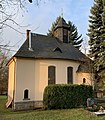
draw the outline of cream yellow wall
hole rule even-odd
[[[35,100],[43,100],[43,95],[44,89],[48,84],[48,66],[55,66],[56,68],[56,84],[67,84],[67,67],[71,66],[72,68],[73,66],[73,83],[76,84],[76,81],[77,77],[76,72],[80,63],[67,60],[35,60],[35,72],[36,70],[35,75]]]
[[[28,59],[19,59],[18,57],[16,64],[16,80],[15,85],[16,83],[15,90],[16,90],[15,93],[14,100],[15,102],[24,101],[23,98],[24,100],[24,90],[27,89],[29,90],[29,97],[31,101],[35,100],[35,61],[30,59],[26,60]]]
[[[36,70],[35,75],[35,100],[38,101],[42,100],[43,96],[43,93],[44,89],[48,84],[47,79],[48,81],[48,77],[47,70],[48,72],[47,68],[47,64],[46,63],[42,63],[38,60],[36,60],[35,63],[35,72]]]
[[[8,67],[9,65],[9,70],[8,83],[8,96],[12,98],[13,98],[14,84],[14,80],[15,76],[14,72],[15,74],[14,68],[15,70],[15,63],[13,59],[9,62]]]
[[[48,84],[48,66],[55,66],[56,68],[56,84],[67,84],[67,67],[73,67],[73,84],[82,84],[83,82],[83,78],[87,79],[86,80],[86,84],[91,85],[91,77],[89,73],[78,73],[76,72],[80,63],[75,61],[65,60],[59,60],[51,59],[53,60],[47,59],[49,60],[41,59],[42,60],[36,59],[19,59],[18,57],[16,64],[16,85],[15,87],[16,91],[15,98],[15,102],[23,101],[24,94],[23,94],[25,89],[28,89],[29,91],[29,97],[31,101],[38,101],[43,100],[43,93],[45,88]]]
[[[87,79],[86,80],[86,83],[84,84],[89,85],[93,85],[93,74],[91,73],[85,73],[80,72],[76,74],[78,75],[77,76],[78,80],[77,78],[77,84],[82,84],[83,82],[83,78]]]

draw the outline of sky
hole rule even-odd
[[[12,29],[7,27],[4,29],[1,37],[3,40],[1,44],[8,44],[8,42],[11,47],[12,45],[11,49],[13,54],[17,51],[26,39],[26,30],[30,28],[31,32],[41,34],[46,34],[51,27],[52,23],[56,20],[57,17],[63,14],[63,18],[67,21],[72,21],[73,24],[77,27],[79,35],[82,34],[83,39],[85,40],[87,39],[87,35],[86,35],[88,31],[87,31],[89,23],[88,20],[89,20],[90,10],[91,6],[93,6],[93,0],[42,0],[40,1],[38,7],[36,4],[35,0],[33,0],[33,3],[26,3],[26,5],[24,9],[19,11],[15,17],[13,18],[18,24],[22,26],[22,27],[17,26],[11,23],[9,23],[11,26],[21,32],[22,33],[16,32],[16,31]],[[86,43],[85,41],[84,43]]]

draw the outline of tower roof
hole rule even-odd
[[[66,22],[63,17],[60,17],[56,26],[54,30],[58,29],[56,28],[61,28],[61,27],[65,28],[69,28],[68,24]]]

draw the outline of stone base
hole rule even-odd
[[[20,110],[31,110],[39,108],[43,108],[43,101],[24,101],[22,102],[16,102],[15,101],[13,110],[17,111]]]
[[[37,108],[43,108],[43,101],[36,101],[34,102],[34,106],[35,110]]]

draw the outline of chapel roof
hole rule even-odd
[[[16,54],[13,56],[16,57],[33,58],[40,59],[62,59],[71,60],[80,61],[84,61],[88,58],[86,56],[72,45],[70,44],[64,43],[58,39],[57,38],[44,35],[37,34],[33,33],[31,33],[31,40],[32,50],[29,50],[29,42],[27,39],[24,43],[20,48]]]
[[[94,72],[92,67],[93,65],[93,61],[92,60],[88,58],[86,61],[86,62],[81,63],[78,68],[77,72],[89,73],[93,73]]]

